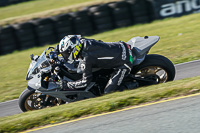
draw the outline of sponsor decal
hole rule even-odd
[[[125,74],[127,70],[125,69],[123,69],[121,76],[117,84],[119,86],[124,78]]]
[[[121,42],[120,44],[122,48],[122,60],[126,60],[126,51],[125,47]]]
[[[131,49],[129,45],[127,44],[126,44],[129,50],[130,60],[131,64],[133,64],[133,58]]]
[[[74,82],[68,82],[67,87],[68,85],[68,87],[73,89],[74,88],[83,88],[87,86],[87,82],[86,79],[82,79],[82,80]]]
[[[75,50],[76,50],[74,53],[74,58],[76,59],[78,54],[79,54],[80,51],[82,47],[82,44],[79,42],[80,43],[76,46]]]
[[[169,3],[161,5],[160,16],[163,17],[173,16],[177,14],[182,14],[186,12],[187,13],[194,11],[192,12],[198,12],[200,9],[200,0],[181,0],[171,3]]]

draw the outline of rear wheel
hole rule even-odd
[[[174,80],[175,74],[175,68],[173,64],[170,60],[165,57],[160,55],[150,54],[151,55],[147,55],[145,59],[140,65],[136,66],[133,68],[131,73],[135,75],[135,77],[141,78],[143,79],[152,80],[156,82],[157,83],[163,83]]]

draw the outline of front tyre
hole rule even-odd
[[[58,106],[65,103],[64,101],[63,101],[59,98],[52,97],[48,95],[43,94],[38,92],[35,92],[35,90],[30,88],[31,87],[29,87],[25,89],[21,94],[19,98],[19,105],[20,109],[24,112],[29,111],[41,109],[47,107]]]
[[[32,110],[40,109],[39,108],[40,103],[38,102],[42,100],[41,99],[39,99],[39,95],[40,97],[41,93],[35,93],[35,90],[28,87],[28,88],[25,89],[21,94],[19,98],[19,103],[18,101],[20,109],[24,112]]]
[[[133,67],[132,72],[130,72],[136,76],[134,77],[137,77],[150,80],[156,80],[157,83],[162,83],[174,80],[175,74],[175,68],[172,62],[167,58],[163,56],[154,54],[149,54],[151,55],[147,55],[145,59],[142,63],[137,66]]]

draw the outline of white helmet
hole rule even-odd
[[[59,51],[66,61],[67,59],[68,61],[69,56],[70,58],[70,60],[75,59],[76,59],[78,54],[79,54],[82,47],[82,44],[80,42],[81,35],[67,35],[69,36],[66,36],[60,41],[59,46]]]

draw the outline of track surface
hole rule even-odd
[[[176,75],[175,80],[179,80],[185,78],[192,77],[200,75],[200,60],[196,60],[196,61],[189,62],[175,65],[176,69]],[[20,113],[22,113],[22,112],[19,108],[18,104],[18,100],[13,100],[9,101],[0,103],[0,117],[12,115]]]
[[[62,133],[120,133],[200,133],[200,128],[199,124],[200,120],[199,114],[200,106],[199,98],[200,100],[200,95],[197,96],[194,96],[177,100],[165,102],[148,106],[133,109],[115,113],[105,115],[88,119],[82,120],[61,125],[60,125],[38,130],[32,132],[35,133],[40,133],[42,132],[53,133],[57,132]]]

